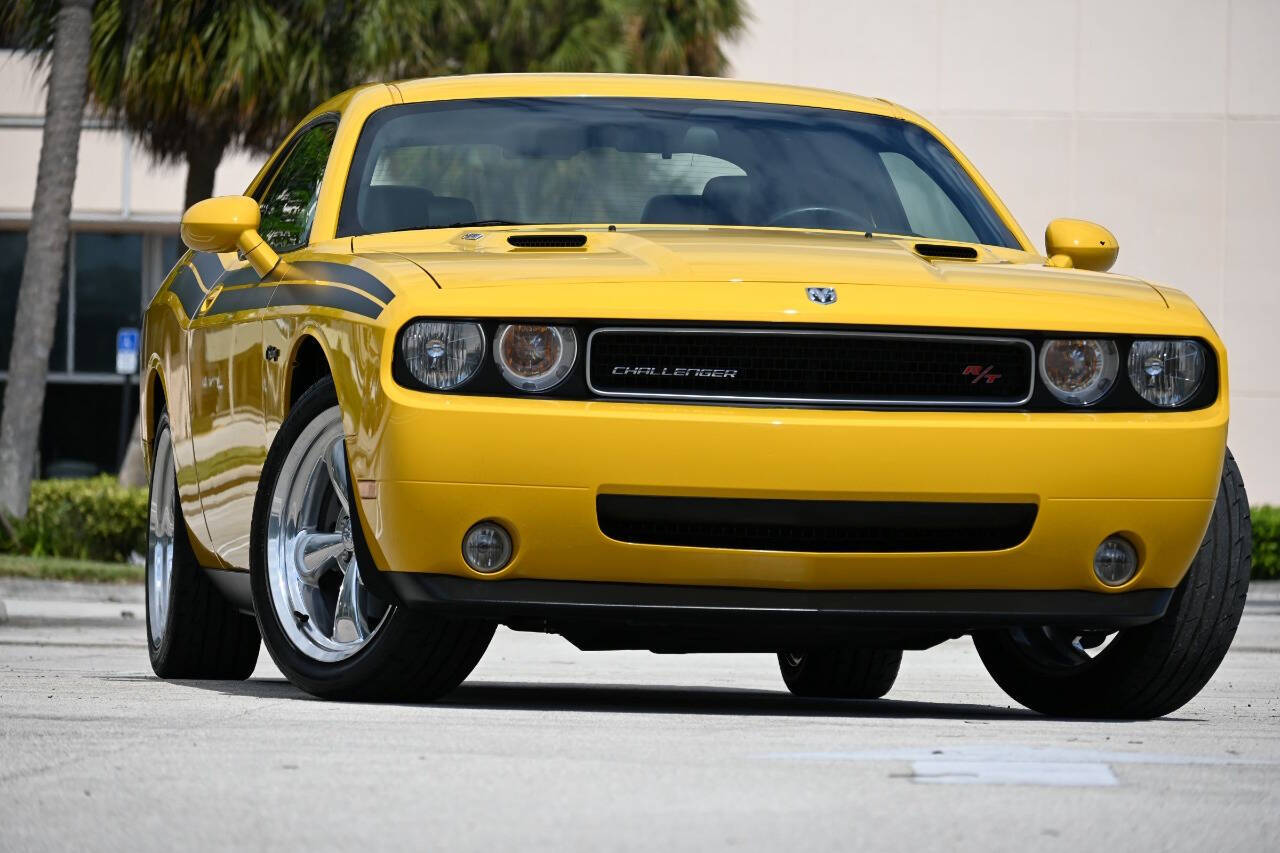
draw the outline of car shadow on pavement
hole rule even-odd
[[[1037,717],[1027,710],[968,704],[922,702],[890,699],[874,700],[839,700],[796,697],[784,691],[740,688],[652,685],[485,682],[465,683],[439,702],[443,706],[499,710],[608,712],[617,713],[821,717],[934,718],[945,719],[1016,719]]]
[[[849,718],[922,719],[973,721],[1044,721],[1053,719],[1024,709],[962,703],[926,702],[891,699],[875,700],[832,700],[795,697],[781,690],[663,685],[593,684],[530,682],[475,681],[466,683],[436,703],[393,703],[406,707],[508,711],[637,714],[672,714]],[[228,695],[321,702],[280,678],[241,681],[175,681],[170,683]]]

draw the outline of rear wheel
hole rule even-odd
[[[251,538],[251,585],[258,622],[269,653],[290,681],[306,691],[325,698],[371,700],[430,700],[445,694],[462,682],[480,659],[494,633],[494,623],[411,612],[380,599],[361,582],[352,528],[360,520],[353,515],[342,420],[331,378],[313,384],[283,422],[264,465],[255,504]]]
[[[240,612],[225,600],[199,566],[189,538],[178,497],[171,431],[166,413],[159,418],[154,444],[150,485],[146,571],[148,647],[154,673],[165,679],[246,679],[254,671],[261,641],[253,617]]]
[[[1226,654],[1242,616],[1251,568],[1251,536],[1249,506],[1238,468],[1228,452],[1222,475],[1220,490],[1205,538],[1183,581],[1175,591],[1165,616],[1153,623],[1112,633],[1034,626],[975,635],[974,640],[985,667],[1005,692],[1028,708],[1050,715],[1135,719],[1153,718],[1171,713],[1190,701],[1207,684]]]
[[[782,677],[790,692],[798,696],[849,699],[878,699],[887,694],[895,682],[902,659],[902,650],[848,647],[839,647],[827,649],[794,653],[779,653],[778,658]]]

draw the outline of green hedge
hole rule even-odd
[[[17,546],[0,532],[0,549],[31,555],[117,562],[126,561],[132,552],[144,553],[146,545],[147,496],[146,489],[120,487],[112,477],[104,475],[93,479],[36,481],[33,485],[28,518],[14,525],[18,540]],[[1253,532],[1253,578],[1280,579],[1280,506],[1257,506],[1252,508]]]
[[[31,555],[117,562],[125,562],[132,552],[145,552],[148,505],[146,488],[123,488],[109,474],[90,479],[37,481],[33,483],[27,518],[13,523],[17,544],[0,532],[2,549]]]
[[[1253,578],[1258,579],[1280,579],[1280,506],[1258,506],[1252,508],[1253,560]]]

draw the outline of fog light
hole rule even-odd
[[[462,548],[463,557],[469,567],[479,572],[490,573],[500,571],[510,562],[513,552],[513,544],[509,533],[500,525],[494,522],[484,521],[476,524],[470,528],[464,537]]]
[[[1136,549],[1127,539],[1118,535],[1112,535],[1105,539],[1095,552],[1094,567],[1095,574],[1102,583],[1111,586],[1121,586],[1133,578],[1138,568],[1138,561]]]

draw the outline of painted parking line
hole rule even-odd
[[[1052,748],[999,744],[946,748],[904,748],[873,750],[770,753],[754,757],[764,760],[842,762],[910,762],[912,782],[926,784],[1029,785],[1059,787],[1105,787],[1120,784],[1111,766],[1117,764],[1238,766],[1243,765],[1277,765],[1277,761],[1248,759],[1237,756],[1201,756],[1080,749]]]

